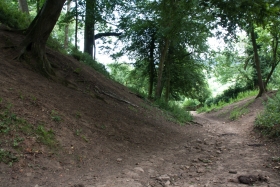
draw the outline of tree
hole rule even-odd
[[[64,49],[67,49],[68,48],[69,38],[68,40],[69,36],[69,23],[68,21],[65,25],[64,31],[65,29],[64,42]],[[67,0],[66,3],[67,1],[66,6],[66,14],[69,14],[70,10],[71,0]]]
[[[268,5],[270,4],[266,1],[262,0],[248,1],[244,0],[237,2],[233,1],[212,0],[208,1],[205,1],[206,4],[210,2],[209,8],[213,9],[213,6],[216,7],[216,16],[220,18],[218,24],[227,29],[228,35],[234,36],[238,28],[240,28],[244,30],[250,35],[253,48],[254,56],[254,60],[256,67],[257,74],[258,80],[259,92],[257,97],[261,97],[265,89],[262,76],[259,56],[257,46],[255,34],[255,25],[260,25],[265,26],[267,18],[273,13],[272,9]]]
[[[85,17],[85,21],[84,38],[84,51],[93,57],[93,52],[94,38],[95,24],[96,18],[95,20],[96,8],[96,0],[85,0],[86,6]]]
[[[46,56],[45,51],[46,43],[57,21],[63,7],[65,0],[46,0],[43,6],[26,31],[26,35],[19,45],[18,49],[19,53],[19,58],[29,51],[30,51],[37,60],[36,68],[41,71],[44,75],[49,76],[54,75],[52,68]]]
[[[28,14],[29,14],[29,12],[27,0],[18,0],[20,10],[25,13]]]
[[[133,9],[127,9],[121,19],[120,25],[120,29],[124,30],[121,38],[125,45],[121,53],[125,53],[135,60],[134,66],[136,71],[142,71],[141,75],[143,80],[148,80],[147,89],[148,97],[151,98],[154,91],[157,99],[162,97],[164,90],[166,102],[171,98],[179,99],[178,95],[188,95],[186,89],[179,89],[183,84],[175,84],[178,82],[183,82],[184,78],[187,83],[189,77],[194,78],[193,76],[185,76],[184,73],[192,74],[190,71],[181,71],[181,68],[188,68],[196,63],[192,63],[183,56],[190,54],[189,50],[193,51],[192,58],[198,64],[202,62],[195,59],[195,56],[199,56],[201,52],[208,50],[205,45],[206,39],[209,35],[209,23],[213,18],[203,12],[201,8],[197,6],[196,1],[184,2],[186,1],[167,1],[138,1],[133,5]],[[187,88],[189,92],[197,85],[193,84],[188,84]],[[190,66],[180,66],[179,64],[190,63]],[[201,79],[197,76],[197,83]],[[180,72],[177,77],[175,72]],[[201,71],[199,67],[196,72]],[[193,75],[199,75],[194,72]],[[170,8],[171,4],[173,8]]]
[[[85,0],[85,17],[84,38],[84,52],[85,52],[91,55],[94,59],[95,61],[96,55],[96,49],[95,40],[96,40],[102,37],[113,36],[119,36],[122,34],[120,33],[112,32],[110,28],[110,26],[107,30],[109,21],[107,19],[115,20],[114,19],[114,14],[113,12],[115,8],[119,2],[115,0],[107,0],[103,1],[97,0]],[[99,31],[99,33],[95,35],[96,31]]]

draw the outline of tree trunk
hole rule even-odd
[[[169,41],[167,37],[166,37],[164,41],[164,46],[162,50],[161,51],[161,55],[159,65],[158,72],[158,76],[156,90],[156,99],[159,99],[161,97],[162,91],[162,77],[164,69],[164,65],[166,56],[169,46]]]
[[[54,73],[48,60],[45,53],[45,49],[46,43],[57,21],[63,7],[65,0],[47,0],[43,6],[28,28],[26,33],[27,33],[26,37],[23,40],[18,47],[19,51],[19,58],[24,55],[26,51],[30,51],[37,60],[35,65],[37,69],[47,76],[54,75]]]
[[[36,0],[36,5],[37,15],[39,13],[40,9],[40,0]]]
[[[64,49],[67,50],[68,48],[69,38],[68,40],[69,36],[69,22],[67,22],[65,26],[65,30],[64,43]],[[71,0],[67,0],[66,14],[69,13],[70,10]]]
[[[257,96],[257,98],[262,96],[262,95],[265,91],[265,90],[262,78],[261,72],[260,61],[258,53],[256,40],[255,36],[254,27],[252,23],[251,28],[251,39],[253,47],[254,55],[254,59],[256,66],[257,73],[258,79],[259,92]]]
[[[27,0],[18,0],[20,10],[25,13],[29,15],[29,12]]]
[[[94,32],[93,32],[95,28],[94,29],[95,23],[95,15],[94,17],[95,11],[95,0],[86,0],[86,11],[85,22],[84,39],[84,52],[87,53],[93,57],[93,53],[94,37]]]
[[[76,51],[78,48],[77,44],[78,40],[78,0],[75,0],[75,47]]]
[[[165,70],[166,68],[166,73],[167,77],[166,77],[165,92],[165,101],[167,104],[169,100],[170,90],[171,74],[170,70],[171,66],[170,68],[170,62],[168,59],[166,62],[166,66]]]
[[[165,69],[166,75],[165,92],[165,102],[168,103],[170,95],[171,79],[171,68],[173,60],[172,55],[173,57],[174,51],[174,46],[172,42],[170,42],[170,44],[168,54],[168,58],[166,62],[166,67]]]
[[[149,83],[148,98],[151,99],[152,97],[154,81],[155,73],[154,55],[155,43],[155,32],[152,36],[150,44],[149,57]]]
[[[272,53],[273,58],[272,56],[273,59],[272,60],[271,69],[268,75],[264,84],[265,90],[266,88],[268,83],[274,71],[279,63],[279,60],[277,60],[277,53],[279,42],[278,36],[276,36],[273,38],[272,47],[273,55]]]

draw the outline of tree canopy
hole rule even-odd
[[[149,97],[157,99],[164,98],[167,103],[170,99],[179,100],[185,97],[196,99],[203,103],[210,95],[207,79],[208,75],[213,75],[223,83],[231,82],[236,85],[252,89],[259,88],[259,96],[266,91],[269,84],[277,81],[279,58],[279,3],[267,0],[248,1],[244,0],[234,1],[212,0],[204,1],[200,0],[180,1],[169,0],[151,1],[128,1],[110,0],[102,1],[96,0],[92,1],[86,0],[48,0],[44,1],[38,0],[15,0],[9,5],[9,1],[3,0],[0,4],[0,22],[12,28],[19,29],[24,29],[25,39],[16,47],[19,59],[24,59],[24,54],[31,52],[38,60],[35,67],[47,76],[55,76],[51,66],[45,54],[45,47],[49,36],[55,37],[64,47],[67,52],[78,49],[78,35],[84,35],[83,45],[84,51],[95,60],[96,53],[96,40],[101,38],[103,42],[111,43],[114,37],[115,43],[114,50],[104,43],[105,48],[117,61],[120,56],[126,55],[132,60],[129,62],[110,65],[111,73],[116,79],[125,84],[139,89]],[[222,51],[212,52],[208,42],[209,37],[223,37],[228,46]],[[8,19],[11,15],[15,17],[18,13],[24,15],[25,25]],[[220,28],[224,28],[226,32],[221,32]],[[244,34],[240,38],[240,33]],[[124,45],[119,45],[120,41]]]

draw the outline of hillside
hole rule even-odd
[[[270,186],[280,186],[278,161],[271,163],[272,157],[279,156],[279,148],[271,142],[261,138],[256,138],[257,134],[252,131],[253,122],[256,115],[263,107],[261,99],[255,100],[250,106],[250,112],[244,117],[236,121],[229,121],[226,113],[194,114],[194,124],[181,126],[173,122],[159,110],[129,91],[127,88],[107,78],[69,56],[63,55],[58,52],[48,49],[47,55],[58,77],[56,81],[45,78],[31,68],[30,64],[34,64],[33,59],[25,55],[25,61],[14,60],[17,55],[16,49],[6,46],[16,46],[23,37],[18,34],[4,31],[0,31],[0,84],[1,88],[0,97],[1,122],[0,126],[1,134],[1,146],[0,157],[4,158],[3,153],[7,154],[6,159],[8,164],[0,163],[0,186],[49,186],[79,186],[94,187],[117,186],[121,187],[154,186],[238,186],[242,184],[228,182],[229,178],[236,177],[236,174],[229,174],[229,170],[235,170],[239,174],[260,173],[269,176]],[[262,146],[247,146],[256,143]],[[259,186],[267,186],[267,183],[260,183]]]

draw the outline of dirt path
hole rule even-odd
[[[261,182],[256,183],[255,186],[276,187],[280,186],[280,179],[276,172],[270,168],[267,161],[271,156],[265,144],[251,135],[252,126],[255,116],[252,112],[239,120],[231,122],[220,121],[206,114],[199,114],[193,113],[195,121],[203,126],[193,127],[190,132],[188,126],[183,129],[181,133],[185,133],[186,139],[174,144],[167,145],[165,149],[155,152],[147,152],[139,154],[137,157],[130,160],[128,165],[122,165],[123,160],[119,160],[121,170],[116,170],[116,173],[110,176],[105,176],[91,184],[84,186],[97,187],[107,187],[111,186],[120,187],[140,187],[144,186],[159,187],[163,186],[196,187],[202,186],[207,187],[222,186],[244,186],[244,184],[229,182],[229,179],[235,179],[240,175],[256,175],[260,174],[269,177],[269,183]]]

